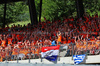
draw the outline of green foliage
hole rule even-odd
[[[29,20],[27,21],[20,21],[13,23],[8,24],[10,28],[14,23],[17,27],[17,25],[22,25],[23,26],[28,24],[32,22]],[[6,24],[6,26],[7,26],[7,25]]]
[[[41,20],[44,21],[44,17],[48,20],[62,19],[64,17],[75,16],[77,15],[76,8],[75,0],[41,0],[43,1],[42,4],[42,15]],[[6,19],[6,24],[8,24],[12,22],[21,21],[25,21],[29,20],[29,9],[27,4],[26,6],[26,2],[28,1],[22,1],[24,2],[20,2],[8,3],[7,6],[7,11],[6,11],[7,13],[6,17],[7,21]],[[83,0],[83,3],[85,11],[86,12],[92,16],[93,15],[96,13],[98,13],[100,16],[100,0]],[[0,25],[2,25],[3,20],[4,8],[4,4],[0,4]],[[40,0],[35,0],[35,2],[38,18],[39,16],[40,4]]]
[[[58,19],[62,19],[63,17],[67,17],[71,15],[76,11],[75,8],[75,1],[71,0],[43,0],[43,5],[42,12],[42,16],[47,18],[49,20]]]
[[[25,4],[25,2],[16,2],[12,3],[7,3],[6,17],[6,24],[13,22],[20,21],[30,20],[29,19],[29,10],[28,5]],[[0,20],[1,22],[0,23],[4,22],[3,21],[4,8],[4,4],[0,4]]]
[[[42,7],[42,17],[46,17],[47,20],[60,19],[62,19],[64,17],[69,17],[71,15],[75,17],[77,15],[76,8],[75,0],[43,0]],[[100,14],[100,10],[99,12],[100,8],[100,0],[83,0],[83,2],[84,8],[86,13],[87,11],[87,14],[92,16],[93,15],[97,13]],[[39,3],[40,5],[40,0],[35,0],[36,7],[37,9],[37,13],[39,17],[39,10],[40,6]]]
[[[98,15],[100,11],[99,12],[100,6],[100,0],[83,0],[83,1],[85,12],[87,12],[87,14],[91,16],[97,13]]]
[[[14,22],[16,21],[20,21],[23,20],[21,21],[28,19],[29,17],[29,16],[28,12],[29,14],[28,10],[29,12],[28,7],[24,2],[17,2],[15,3],[9,3],[7,7],[7,19],[12,19],[10,21]],[[26,17],[28,18],[25,18]]]
[[[3,15],[4,11],[3,13],[4,8],[3,10],[3,4],[1,4],[0,9],[0,26],[2,26],[3,22],[2,24],[3,19]]]

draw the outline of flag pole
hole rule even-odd
[[[19,48],[17,48],[18,50],[17,59],[17,63],[19,63],[19,57],[18,59],[19,53]]]
[[[41,57],[41,63],[43,61],[42,58],[43,59],[41,54],[40,52]]]
[[[58,61],[60,61],[60,49],[59,47],[59,52]]]
[[[41,63],[42,61],[42,55],[41,57]]]
[[[73,56],[74,48],[74,44],[72,42],[72,59],[73,61]]]

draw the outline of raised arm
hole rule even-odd
[[[77,37],[75,35],[75,42],[76,44],[76,39]]]
[[[83,34],[81,37],[81,41],[83,38]]]

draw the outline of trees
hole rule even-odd
[[[84,8],[85,8],[85,12],[86,12],[92,16],[93,15],[96,13],[100,14],[98,13],[100,13],[99,8],[100,10],[100,0],[83,0]]]
[[[42,9],[42,17],[46,17],[47,20],[60,19],[62,19],[64,17],[69,17],[70,15],[75,16],[77,15],[76,9],[75,0],[43,0]],[[99,12],[100,6],[100,1],[98,0],[83,0],[83,1],[85,12],[87,12],[88,16],[90,13],[91,16],[96,13],[100,14],[100,10]],[[39,13],[39,5],[40,1],[39,3],[40,0],[34,0],[36,1],[37,13],[38,15]]]
[[[72,15],[72,16],[76,16],[77,14],[76,9],[75,0],[41,0],[43,1],[42,4],[42,19],[44,16],[47,20],[62,19],[64,17],[68,17]],[[7,6],[7,12],[6,10],[7,14],[6,17],[7,21],[6,19],[6,24],[13,22],[20,21],[28,20],[30,19],[29,16],[30,18],[29,14],[29,10],[28,5],[24,2],[26,1],[20,1],[22,2],[18,2],[8,3]],[[100,0],[83,0],[84,7],[85,11],[86,12],[92,16],[93,14],[98,13],[100,16],[100,10],[99,12],[100,8]],[[3,21],[4,7],[3,9],[4,5],[5,4],[0,4],[0,23],[1,25]],[[35,0],[35,2],[38,18],[39,16],[40,4],[40,0]]]
[[[43,0],[43,4],[42,13],[42,17],[46,17],[48,20],[57,19],[62,19],[63,17],[67,17],[71,15],[73,15],[74,12],[76,12],[75,5],[75,1],[71,0]]]
[[[25,20],[28,20],[29,18],[29,10],[28,5],[25,4],[25,2],[12,2],[14,3],[9,3],[7,4],[6,17],[6,24],[13,22],[19,21],[23,20],[21,21]],[[4,8],[4,4],[0,4],[0,24],[2,24],[3,20]]]

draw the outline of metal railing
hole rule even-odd
[[[36,59],[41,58],[40,62],[41,61],[42,63],[41,53],[41,49],[40,51],[41,47],[33,46],[32,46],[30,47],[26,48],[28,47],[17,48],[17,47],[13,49],[12,48],[10,49],[6,49],[0,50],[0,62],[7,61],[5,62],[10,61],[16,61],[16,63],[19,63],[19,60],[24,60],[28,59],[29,60],[29,64],[31,60],[29,59]],[[86,46],[86,50],[80,50],[80,51],[74,47],[77,46],[73,43],[68,44],[70,45],[66,44],[68,45],[62,44],[60,45],[63,47],[68,46],[68,48],[60,48],[60,50],[67,49],[65,50],[67,55],[65,55],[69,57],[70,56],[71,58],[71,55],[73,60],[73,55],[83,54],[90,55],[95,55],[100,54],[100,49],[98,48],[96,48],[92,49],[94,48],[91,49],[87,48],[88,43],[89,45],[89,40]],[[60,56],[58,59],[59,62],[60,58]],[[72,48],[69,48],[70,47]]]
[[[5,62],[10,61],[17,61],[16,64],[17,62],[18,64],[19,60],[24,60],[29,59],[29,63],[30,63],[30,59],[36,59],[41,58],[41,47],[37,46],[31,46],[29,47],[25,47],[17,48],[19,47],[12,48],[8,49],[10,48],[6,49],[0,50],[0,57],[1,61],[0,62],[7,61]],[[62,44],[61,44],[61,46],[67,46]],[[65,48],[61,47],[63,48],[59,48],[62,49],[67,49]],[[41,61],[42,63],[42,60]]]
[[[97,44],[92,41],[87,41],[86,45],[84,47],[86,48],[79,48],[82,46],[76,47],[76,44],[72,43],[70,44],[68,50],[67,51],[67,55],[64,57],[67,57],[72,56],[72,60],[73,59],[73,55],[77,55],[86,54],[86,56],[91,55],[96,55],[100,54],[100,43],[98,44]],[[70,49],[70,47],[71,47],[71,48]]]

